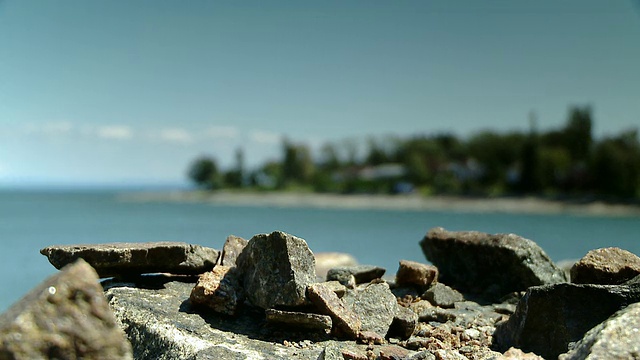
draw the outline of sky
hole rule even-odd
[[[640,125],[640,0],[440,1],[149,1],[38,1],[0,0],[0,187],[31,185],[185,184],[188,164],[201,154],[215,157],[222,167],[232,166],[235,149],[242,148],[249,166],[279,157],[282,138],[308,143],[316,150],[323,142],[391,135],[406,136],[449,132],[464,137],[485,129],[498,131],[527,130],[529,113],[535,112],[540,131],[564,126],[569,105],[592,105],[597,137],[610,136]]]

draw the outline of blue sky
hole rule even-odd
[[[0,185],[31,184],[72,184],[181,183],[189,162],[201,154],[213,154],[223,166],[231,165],[235,149],[242,146],[250,165],[278,156],[281,136],[318,146],[325,141],[375,136],[446,132],[467,136],[481,129],[526,130],[529,111],[535,111],[541,130],[562,126],[570,104],[590,104],[594,107],[596,137],[610,135],[640,125],[640,1],[517,1],[185,1],[0,1]]]

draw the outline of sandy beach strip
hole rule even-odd
[[[144,192],[119,194],[118,199],[122,201],[145,202],[195,202],[234,206],[289,207],[348,209],[410,210],[419,211],[436,211],[516,213],[541,214],[566,214],[600,216],[640,216],[640,206],[606,203],[597,201],[585,203],[579,203],[550,200],[533,197],[514,197],[474,198],[445,196],[393,195],[352,195],[282,192],[247,192],[225,191],[210,192],[196,191],[173,191],[171,192]]]

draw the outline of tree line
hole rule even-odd
[[[637,129],[628,130],[602,139],[594,139],[592,132],[592,109],[588,106],[570,107],[565,126],[541,133],[537,130],[534,114],[530,119],[529,132],[516,131],[504,133],[492,131],[483,131],[464,139],[451,134],[416,135],[406,137],[368,138],[364,152],[359,151],[358,141],[353,140],[325,143],[315,155],[307,144],[283,139],[281,159],[270,161],[250,171],[245,168],[243,150],[237,150],[235,164],[230,170],[222,171],[213,157],[200,157],[189,166],[188,177],[200,188],[212,190],[226,188],[250,188],[268,190],[299,190],[338,193],[398,193],[415,192],[426,195],[439,194],[478,196],[529,195],[560,197],[601,198],[613,200],[637,200],[640,196],[640,146]]]

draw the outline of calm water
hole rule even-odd
[[[418,243],[430,227],[441,226],[453,230],[476,230],[494,233],[513,232],[535,241],[555,260],[580,258],[590,249],[607,246],[619,246],[640,255],[640,218],[634,217],[606,218],[563,215],[525,215],[521,214],[370,210],[349,210],[231,206],[191,203],[138,203],[118,200],[117,194],[112,192],[63,193],[59,192],[6,192],[0,192],[0,240],[1,244],[0,313],[6,309],[39,282],[56,271],[39,252],[40,247],[57,244],[115,242],[182,241],[220,248],[229,234],[250,238],[253,234],[282,230],[306,239],[313,252],[334,251],[352,253],[362,263],[379,265],[387,268],[388,273],[394,274],[399,260],[404,259],[426,262]]]

